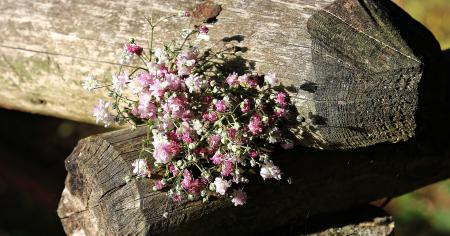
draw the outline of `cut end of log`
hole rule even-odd
[[[88,205],[78,196],[72,194],[67,186],[67,182],[70,180],[70,175],[68,175],[66,181],[66,186],[63,191],[61,197],[57,212],[59,216],[64,227],[65,232],[69,235],[73,236],[90,235],[98,235],[99,231],[99,223],[96,217],[93,212],[89,210]]]
[[[218,235],[243,234],[248,232],[261,233],[278,226],[305,219],[328,212],[336,211],[384,197],[391,197],[408,192],[428,184],[450,177],[449,140],[443,138],[449,128],[418,138],[397,144],[381,144],[365,149],[337,152],[298,148],[294,150],[274,153],[273,160],[291,181],[264,181],[255,178],[245,189],[249,197],[248,203],[242,207],[233,207],[228,199],[216,200],[203,204],[197,201],[176,203],[172,202],[164,192],[156,192],[152,191],[153,179],[144,179],[126,184],[124,178],[132,172],[131,164],[136,158],[146,131],[144,127],[133,132],[128,129],[104,134],[85,139],[80,142],[66,162],[66,168],[69,173],[66,182],[66,188],[61,199],[58,212],[66,232],[71,235],[82,231],[89,235],[109,235],[113,234],[126,235],[172,235],[176,234],[191,235],[206,235],[212,232]]]
[[[388,1],[370,0],[359,1],[353,0],[338,0],[311,16],[307,23],[308,32],[311,36],[311,54],[314,74],[310,80],[300,85],[300,90],[310,91],[314,113],[304,114],[306,120],[305,135],[313,135],[318,145],[325,149],[348,149],[368,146],[384,142],[394,143],[408,140],[416,135],[418,126],[422,126],[421,107],[436,107],[436,104],[424,102],[431,96],[437,97],[441,94],[433,94],[435,84],[442,84],[443,78],[435,77],[429,70],[430,66],[437,65],[441,57],[440,45],[428,30],[393,3]],[[297,108],[302,114],[302,107]],[[428,47],[423,47],[425,41]]]

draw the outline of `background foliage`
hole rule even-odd
[[[422,189],[395,199],[388,205],[387,210],[393,214],[397,225],[398,235],[403,236],[431,236],[450,235],[450,180],[429,186]],[[450,0],[394,0],[398,4],[414,18],[423,24],[433,33],[440,43],[442,49],[450,49]]]

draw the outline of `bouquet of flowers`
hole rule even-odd
[[[98,122],[103,122],[106,126],[116,123],[120,124],[143,125],[147,127],[147,137],[143,142],[140,154],[132,164],[134,174],[125,178],[128,182],[132,179],[155,178],[153,189],[157,191],[165,191],[175,201],[201,199],[206,202],[212,197],[229,197],[235,206],[245,204],[247,196],[243,189],[244,184],[249,182],[248,175],[258,171],[263,179],[281,179],[282,173],[269,157],[270,149],[277,143],[287,149],[293,146],[292,141],[284,135],[286,117],[291,107],[287,94],[283,91],[275,74],[269,73],[262,75],[255,73],[238,74],[234,73],[224,74],[223,63],[227,56],[222,53],[213,53],[209,50],[202,51],[198,46],[200,40],[209,40],[208,27],[203,24],[197,25],[191,30],[182,30],[182,37],[179,43],[173,42],[161,48],[153,48],[153,38],[155,27],[164,20],[155,21],[147,19],[150,26],[150,35],[148,49],[144,49],[132,38],[125,44],[119,58],[120,70],[112,76],[112,83],[103,86],[92,76],[86,77],[83,82],[83,87],[88,90],[103,88],[109,91],[110,101],[100,100],[93,110],[93,114]],[[183,10],[178,17],[189,17],[189,12]]]

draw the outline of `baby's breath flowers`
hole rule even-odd
[[[263,180],[274,179],[279,181],[282,177],[282,172],[270,158],[269,151],[277,143],[286,148],[292,148],[293,142],[284,135],[286,118],[291,107],[288,95],[283,91],[278,79],[274,73],[263,75],[252,73],[239,74],[235,72],[223,74],[222,67],[224,55],[204,52],[197,45],[199,39],[209,39],[209,28],[205,25],[197,25],[191,30],[183,30],[181,44],[174,43],[153,49],[153,31],[161,20],[155,23],[149,20],[151,30],[149,44],[149,48],[145,49],[132,38],[124,45],[119,57],[120,68],[118,73],[113,74],[110,84],[101,87],[94,77],[86,77],[82,85],[86,89],[90,91],[96,88],[104,88],[109,91],[110,101],[99,100],[93,112],[97,122],[102,122],[107,126],[115,122],[119,124],[130,123],[134,128],[138,125],[146,125],[148,138],[143,141],[140,154],[132,164],[132,175],[125,178],[128,182],[135,178],[151,178],[155,180],[152,189],[156,191],[164,191],[175,201],[201,199],[206,202],[212,197],[228,197],[235,206],[244,205],[247,200],[247,195],[243,190],[244,185],[249,182],[250,174],[259,172]],[[183,11],[177,15],[183,18],[190,16],[189,12]]]

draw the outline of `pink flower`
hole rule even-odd
[[[176,142],[172,141],[171,142],[159,143],[154,144],[154,148],[155,148],[153,155],[154,158],[157,164],[158,163],[166,164],[179,152],[180,148],[180,147]]]
[[[190,121],[192,119],[193,115],[191,111],[189,110],[185,110],[187,111],[184,111],[181,117],[182,120],[185,121]]]
[[[263,123],[261,117],[258,115],[253,115],[250,119],[250,121],[248,125],[248,127],[250,131],[253,135],[257,135],[261,133],[262,133],[264,124]]]
[[[244,85],[247,86],[249,85],[249,76],[246,74],[243,75],[238,77],[239,82]]]
[[[231,186],[230,182],[222,179],[223,178],[217,177],[216,176],[214,183],[216,192],[220,194],[220,195],[224,195],[229,187]]]
[[[282,117],[286,114],[286,110],[285,108],[275,107],[274,115],[277,117]]]
[[[140,118],[145,119],[152,119],[156,118],[157,112],[157,108],[155,104],[150,102],[151,98],[149,93],[142,93],[139,99],[139,103],[137,107],[137,108],[132,110],[132,114]]]
[[[203,97],[202,96],[202,100],[203,104],[208,105],[212,102],[212,97],[208,95]]]
[[[237,130],[233,128],[229,128],[231,129],[228,129],[227,134],[229,139],[234,140],[236,138],[237,134]]]
[[[252,149],[249,153],[249,156],[254,159],[256,159],[258,156],[258,152],[257,151],[253,149],[253,151]]]
[[[172,176],[177,176],[179,172],[179,171],[171,162],[169,165],[169,171],[174,175]]]
[[[208,142],[212,149],[216,149],[220,145],[221,141],[221,136],[219,135],[211,135],[210,137],[209,135]]]
[[[237,85],[239,83],[238,78],[238,74],[234,72],[235,73],[233,73],[229,75],[228,76],[226,79],[226,84],[227,82],[230,87]]]
[[[213,155],[214,156],[210,158],[212,162],[214,165],[218,165],[222,163],[224,156],[223,154],[217,152]]]
[[[224,112],[228,109],[227,108],[225,101],[221,100],[220,100],[216,102],[215,106],[217,111],[220,112]]]
[[[202,188],[206,185],[207,181],[204,179],[195,179],[193,178],[191,173],[186,169],[184,169],[183,174],[183,179],[181,182],[183,188],[191,193],[199,193]]]
[[[272,165],[274,164],[270,162],[263,164],[260,170],[260,174],[264,180],[273,178],[277,180],[280,180],[281,178],[281,174],[282,174],[278,166]]]
[[[166,83],[162,83],[161,81],[156,79],[156,80],[153,81],[153,84],[150,85],[149,90],[152,96],[161,98],[164,94],[166,87],[167,84]]]
[[[159,190],[160,190],[165,186],[163,185],[161,180],[156,180],[158,181],[155,181],[154,189]]]
[[[246,204],[247,200],[247,195],[244,191],[240,190],[234,190],[233,194],[231,195],[233,196],[232,200],[231,200],[235,207],[236,206],[242,205]]]
[[[179,136],[176,132],[175,130],[169,130],[171,131],[166,131],[165,135],[166,135],[168,140],[171,141],[175,141],[179,140]]]
[[[281,107],[285,107],[287,104],[287,96],[286,94],[282,92],[278,92],[276,95],[275,102],[281,106]]]
[[[218,120],[218,116],[216,112],[211,112],[209,113],[202,114],[204,115],[202,117],[205,121],[214,122]]]
[[[183,17],[189,17],[190,16],[190,12],[186,10],[182,10],[184,11],[180,11],[178,14],[178,16]]]
[[[196,63],[197,57],[196,53],[192,50],[188,50],[181,53],[177,58],[176,64],[178,72],[178,75],[183,76],[185,76],[191,74],[191,70],[192,70]]]
[[[208,27],[202,24],[202,25],[199,26],[199,32],[204,34],[208,34],[209,30]]]
[[[142,73],[140,73],[137,77],[137,79],[142,86],[142,87],[146,87],[153,83],[153,79],[154,77],[150,74],[146,72]]]
[[[98,103],[93,109],[93,115],[96,119],[96,123],[103,122],[105,127],[108,127],[113,122],[114,118],[113,114],[111,113],[110,108],[112,106],[111,102],[107,102],[100,99],[98,102]]]
[[[133,43],[129,43],[125,45],[126,51],[131,54],[134,54],[140,56],[142,55],[143,49],[142,47]]]
[[[177,193],[176,193],[172,195],[172,200],[175,202],[180,202],[183,198],[181,194]]]
[[[175,74],[171,74],[171,73],[165,76],[168,83],[168,88],[173,91],[176,91],[184,88],[184,84],[182,80]]]
[[[250,111],[250,108],[251,104],[249,99],[244,99],[244,100],[240,105],[241,111],[244,113],[246,113]]]
[[[122,73],[124,74],[117,75],[113,75],[112,84],[112,88],[115,92],[120,93],[121,93],[124,88],[125,88],[126,84],[130,82],[130,80],[127,73]]]
[[[234,168],[234,163],[230,160],[226,160],[222,163],[221,170],[221,175],[225,177],[229,176],[233,170]]]
[[[175,97],[173,97],[169,98],[167,103],[163,105],[163,109],[167,112],[170,113],[173,118],[182,118],[184,114],[186,108],[188,104],[187,105],[187,101],[185,97],[177,96]]]
[[[147,65],[149,72],[152,76],[160,78],[165,78],[168,73],[169,75],[168,68],[163,64],[159,64],[152,62],[148,62]]]
[[[189,189],[187,190],[191,193],[197,194],[198,193],[206,186],[207,182],[207,180],[202,178],[197,178],[199,179],[194,179],[191,184]]]
[[[251,87],[257,87],[260,83],[260,77],[256,75],[257,76],[254,76],[250,79],[247,81],[247,84]]]
[[[183,174],[183,181],[182,179],[181,183],[184,189],[188,190],[190,187],[193,180],[191,173],[186,169],[184,169]]]
[[[193,143],[194,140],[188,132],[186,132],[182,134],[181,138],[183,141],[184,142],[188,144]]]

